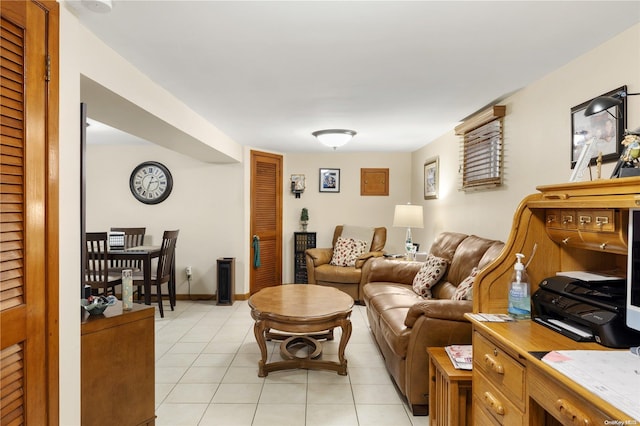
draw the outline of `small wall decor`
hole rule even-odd
[[[434,157],[424,162],[424,199],[434,199],[438,198],[439,176],[439,157]]]
[[[593,146],[588,149],[589,157],[584,161],[588,160],[588,164],[595,165],[599,154],[602,153],[602,162],[604,163],[618,160],[622,152],[621,142],[623,138],[626,121],[626,98],[623,98],[623,102],[619,105],[590,116],[585,116],[585,110],[593,99],[589,100],[571,108],[571,168],[574,168],[584,150],[585,145],[590,142]],[[626,86],[623,86],[600,96],[612,96],[623,90],[626,92]]]
[[[295,198],[300,198],[300,196],[304,191],[306,187],[305,178],[305,174],[291,174],[291,191],[295,196]]]
[[[361,196],[389,196],[389,168],[361,168]]]
[[[319,192],[331,192],[336,193],[340,192],[340,169],[325,168],[321,168],[319,171]]]
[[[300,218],[300,223],[302,227],[302,232],[307,232],[307,228],[309,220],[308,208],[302,208]]]

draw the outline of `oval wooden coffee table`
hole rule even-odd
[[[352,331],[350,317],[354,301],[349,295],[335,288],[315,285],[295,284],[284,285],[265,288],[252,295],[248,300],[252,317],[255,321],[254,330],[255,337],[261,352],[258,376],[264,378],[269,372],[287,369],[302,368],[311,369],[326,369],[335,371],[340,375],[347,375],[347,361],[344,355],[346,346]],[[342,331],[338,351],[338,362],[315,359],[320,355],[321,347],[314,336],[325,333],[332,338],[333,328],[340,327]],[[267,363],[267,348],[266,341],[271,329],[292,335],[281,344],[281,353],[286,360]],[[298,358],[288,351],[289,345],[305,342],[311,346],[310,355],[305,358]]]

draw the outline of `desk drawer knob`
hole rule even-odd
[[[489,392],[487,391],[483,394],[484,401],[496,414],[501,415],[501,416],[505,414],[505,411],[503,406],[497,398]]]
[[[504,374],[504,369],[501,363],[494,359],[491,355],[485,353],[484,358],[484,362],[487,367],[491,370],[498,374]]]
[[[567,419],[570,423],[577,426],[588,426],[593,425],[589,418],[572,404],[564,399],[560,398],[554,404],[556,409],[562,418]]]

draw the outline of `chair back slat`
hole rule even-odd
[[[158,286],[159,285],[170,281],[177,240],[179,230],[173,231],[164,231],[161,252],[158,261],[156,277]]]
[[[93,290],[102,290],[105,294],[108,287],[113,287],[109,280],[107,265],[109,261],[108,256],[108,236],[107,232],[88,232],[86,235],[86,243],[85,252],[86,256],[85,275],[85,284],[90,285]]]
[[[146,227],[136,227],[132,228],[126,227],[112,227],[109,231],[116,232],[124,232],[125,239],[124,242],[124,248],[127,249],[133,247],[144,245],[144,239],[146,231]],[[110,264],[112,268],[127,269],[141,269],[142,265],[142,261],[130,260],[121,260],[112,260]]]

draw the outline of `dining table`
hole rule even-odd
[[[117,249],[109,248],[108,255],[110,260],[116,260],[142,262],[144,285],[144,302],[147,306],[151,304],[151,265],[152,259],[160,257],[161,251],[161,246],[155,246],[144,245],[140,246],[136,246],[124,249]],[[169,283],[170,289],[174,284],[174,276],[172,272],[171,282]]]

